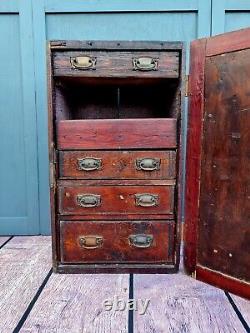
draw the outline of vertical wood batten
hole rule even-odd
[[[37,136],[38,140],[37,144],[38,156],[39,184],[39,208],[40,230],[40,234],[49,235],[51,231],[50,224],[50,212],[49,189],[49,176],[48,153],[48,127],[47,84],[46,73],[47,75],[46,60],[46,29],[45,18],[44,1],[31,0],[33,3],[32,9],[33,21],[34,47],[34,59],[35,75],[36,97],[37,130]]]

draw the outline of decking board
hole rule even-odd
[[[230,294],[230,295],[240,312],[242,316],[250,328],[250,301],[232,294]]]
[[[192,332],[198,333],[225,332],[245,333],[245,330],[225,295],[223,291],[203,283],[179,273],[175,275],[136,275],[134,278],[134,297],[142,299],[151,299],[146,315],[140,315],[136,311],[134,317],[135,333],[151,333],[155,332],[159,333]]]
[[[0,247],[7,241],[9,241],[7,240],[11,237],[7,236],[0,236]]]
[[[128,333],[128,311],[105,311],[102,303],[106,299],[111,299],[116,295],[120,298],[127,301],[129,290],[129,275],[113,275],[109,274],[75,275],[69,274],[65,275],[57,274],[52,274],[47,284],[23,326],[20,331],[23,333],[43,333],[47,332],[74,333]]]
[[[15,237],[8,242],[0,251],[0,332],[8,333],[13,331],[31,301],[39,288],[51,267],[51,260],[50,237],[37,236],[35,237]]]

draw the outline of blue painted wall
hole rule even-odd
[[[55,39],[128,40],[180,40],[186,42],[188,63],[188,49],[190,40],[240,28],[250,26],[250,0],[145,0],[138,1],[120,0],[10,0],[0,0],[0,38],[1,42],[0,55],[0,129],[1,136],[0,149],[1,162],[0,167],[0,234],[50,234],[48,186],[47,120],[46,63],[46,40]],[[187,115],[185,112],[184,120],[186,124]],[[186,132],[184,128],[184,137]]]

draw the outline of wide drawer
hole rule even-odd
[[[68,181],[67,184],[60,184],[58,190],[58,204],[59,214],[66,215],[70,215],[74,214],[81,215],[112,214],[116,215],[141,214],[173,214],[174,200],[174,185],[138,185],[121,185],[111,184],[99,181],[100,184],[94,186],[83,182],[81,186],[78,181]]]
[[[126,119],[70,120],[59,121],[57,127],[57,145],[59,150],[102,149],[175,149],[177,146],[177,120],[170,118],[159,118],[157,119],[149,118],[143,119]]]
[[[59,151],[59,178],[66,178],[91,179],[172,179],[176,177],[175,166],[176,155],[175,151]]]
[[[123,263],[173,263],[174,259],[174,241],[175,223],[172,221],[109,221],[99,222],[77,221],[60,221],[60,251],[62,263],[97,263],[102,262]]]
[[[117,78],[147,77],[150,78],[179,78],[179,52],[166,52],[162,51],[146,52],[142,51],[138,52],[122,51],[118,52],[92,51],[69,51],[67,52],[56,52],[53,57],[53,76],[68,76]]]

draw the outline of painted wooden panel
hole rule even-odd
[[[250,2],[246,0],[212,0],[212,35],[220,34],[222,33],[240,29],[245,28],[250,26]]]
[[[7,1],[2,1],[0,9],[0,37],[1,41],[0,60],[0,112],[1,118],[0,125],[1,139],[0,152],[1,156],[0,173],[0,234],[6,235],[11,234],[35,234],[39,232],[38,208],[37,152],[36,145],[36,112],[35,107],[34,72],[32,50],[32,22],[31,1],[19,3],[13,2],[11,6]]]

